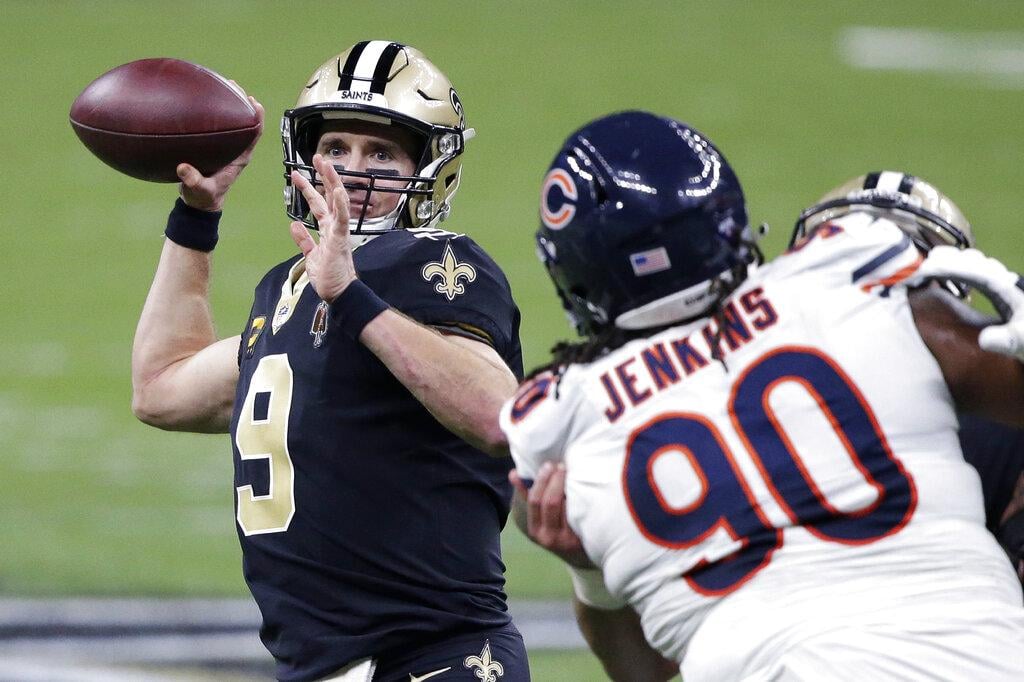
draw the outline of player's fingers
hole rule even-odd
[[[325,199],[330,212],[336,219],[332,224],[321,226],[322,236],[332,241],[337,238],[347,240],[349,211],[348,196],[341,179],[333,165],[320,154],[315,154],[313,158],[313,164],[323,186]]]
[[[548,480],[542,505],[543,525],[553,533],[560,533],[565,527],[565,467],[560,465],[554,468]]]
[[[984,350],[1024,359],[1024,334],[1015,328],[1013,323],[987,327],[980,332],[978,340],[979,346]]]
[[[204,176],[192,165],[185,163],[181,163],[176,168],[176,174],[184,185],[190,189],[197,189],[204,179]]]
[[[336,187],[330,192],[331,204],[331,209],[333,213],[337,218],[331,230],[332,236],[347,241],[350,232],[349,219],[349,202],[347,190],[343,187]]]
[[[248,99],[256,111],[258,123],[258,128],[257,133],[254,139],[247,149],[250,153],[254,149],[264,130],[265,110],[262,104],[252,96],[249,96]]]
[[[317,220],[321,221],[327,216],[328,210],[327,205],[324,199],[316,190],[312,183],[297,170],[292,170],[291,177],[293,186],[299,189]]]
[[[544,498],[544,492],[553,468],[550,463],[546,462],[538,469],[533,485],[529,490],[527,498],[527,507],[528,527],[531,537],[535,537],[542,525],[542,506]]]
[[[320,180],[324,183],[325,187],[329,186],[333,179],[334,174],[329,174],[329,171],[333,170],[333,164],[328,162],[321,153],[315,153],[312,158],[312,164],[320,176]]]
[[[539,491],[540,498],[539,509],[539,524],[545,533],[555,535],[561,527],[559,516],[562,508],[561,503],[562,491],[557,484],[557,469],[553,466],[551,471],[545,480],[543,488]]]
[[[320,154],[315,154],[313,158],[313,164],[327,193],[331,192],[337,187],[343,186],[343,182],[334,165]]]
[[[559,463],[552,478],[552,486],[556,485],[559,492],[559,522],[561,530],[569,527],[567,522],[566,511],[566,483],[567,471],[564,463]]]
[[[293,240],[305,257],[312,251],[316,244],[303,223],[299,221],[293,221],[290,225],[290,233]]]
[[[324,194],[329,196],[334,194],[334,190],[340,187],[344,188],[345,184],[334,165],[321,154],[313,154],[313,166],[316,170],[316,173],[324,184]],[[348,194],[346,189],[345,198],[345,211],[338,213],[348,219]]]
[[[517,469],[512,469],[509,473],[508,478],[514,489],[525,499],[528,494],[528,489],[525,482],[519,475]]]

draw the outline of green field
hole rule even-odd
[[[953,197],[975,225],[982,248],[1024,270],[1019,211],[1024,199],[1024,13],[1015,0],[964,3],[952,0],[756,2],[483,2],[292,3],[208,1],[202,2],[4,2],[0,32],[4,183],[0,258],[8,307],[0,343],[0,592],[10,595],[141,594],[237,595],[244,592],[233,525],[230,450],[226,437],[169,435],[143,426],[130,415],[129,357],[134,326],[159,254],[164,221],[176,188],[136,181],[107,169],[81,146],[66,121],[70,103],[88,82],[114,65],[149,56],[172,56],[199,62],[237,80],[268,108],[268,129],[249,168],[228,199],[216,261],[213,307],[223,336],[239,333],[249,310],[252,288],[267,267],[294,253],[283,210],[278,120],[316,65],[360,38],[389,38],[416,45],[449,73],[479,134],[467,150],[463,182],[448,229],[471,233],[504,266],[524,314],[523,339],[527,365],[535,365],[568,329],[533,250],[539,183],[563,136],[586,120],[614,110],[640,107],[687,120],[717,141],[746,185],[751,219],[771,224],[767,255],[780,253],[798,211],[848,176],[883,168],[906,170],[929,179]],[[509,592],[517,598],[566,596],[568,584],[559,565],[510,530],[506,535]],[[918,31],[895,36],[884,27]]]

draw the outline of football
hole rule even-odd
[[[183,162],[190,163],[206,176],[223,168],[239,155],[259,135],[258,113],[240,88],[209,69],[189,62],[171,58],[151,58],[131,62],[112,69],[89,84],[75,100],[70,111],[70,123],[78,137],[91,152],[109,166],[132,177],[155,182],[177,182],[176,166]]]

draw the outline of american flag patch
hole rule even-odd
[[[630,254],[629,258],[635,275],[640,276],[648,275],[666,270],[670,268],[671,264],[666,250],[663,246],[656,248],[636,253]]]

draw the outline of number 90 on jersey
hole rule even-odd
[[[757,359],[734,383],[729,402],[731,425],[771,495],[793,525],[799,525],[823,541],[852,545],[868,544],[899,531],[910,520],[917,503],[913,480],[892,452],[869,404],[837,363],[817,349],[786,346]],[[718,427],[699,413],[664,413],[633,431],[628,441],[622,481],[627,505],[639,530],[650,541],[669,548],[684,549],[707,543],[708,555],[683,576],[691,587],[704,595],[719,596],[732,592],[770,563],[773,552],[783,545],[783,531],[770,522]],[[772,408],[772,394],[782,388],[804,390],[830,425],[857,475],[875,491],[870,503],[858,509],[843,511],[831,503],[808,467],[806,452],[803,457]],[[653,474],[658,458],[670,453],[684,456],[700,482],[701,493],[683,507],[669,505]],[[724,530],[733,540],[725,556],[711,556],[710,538]]]

